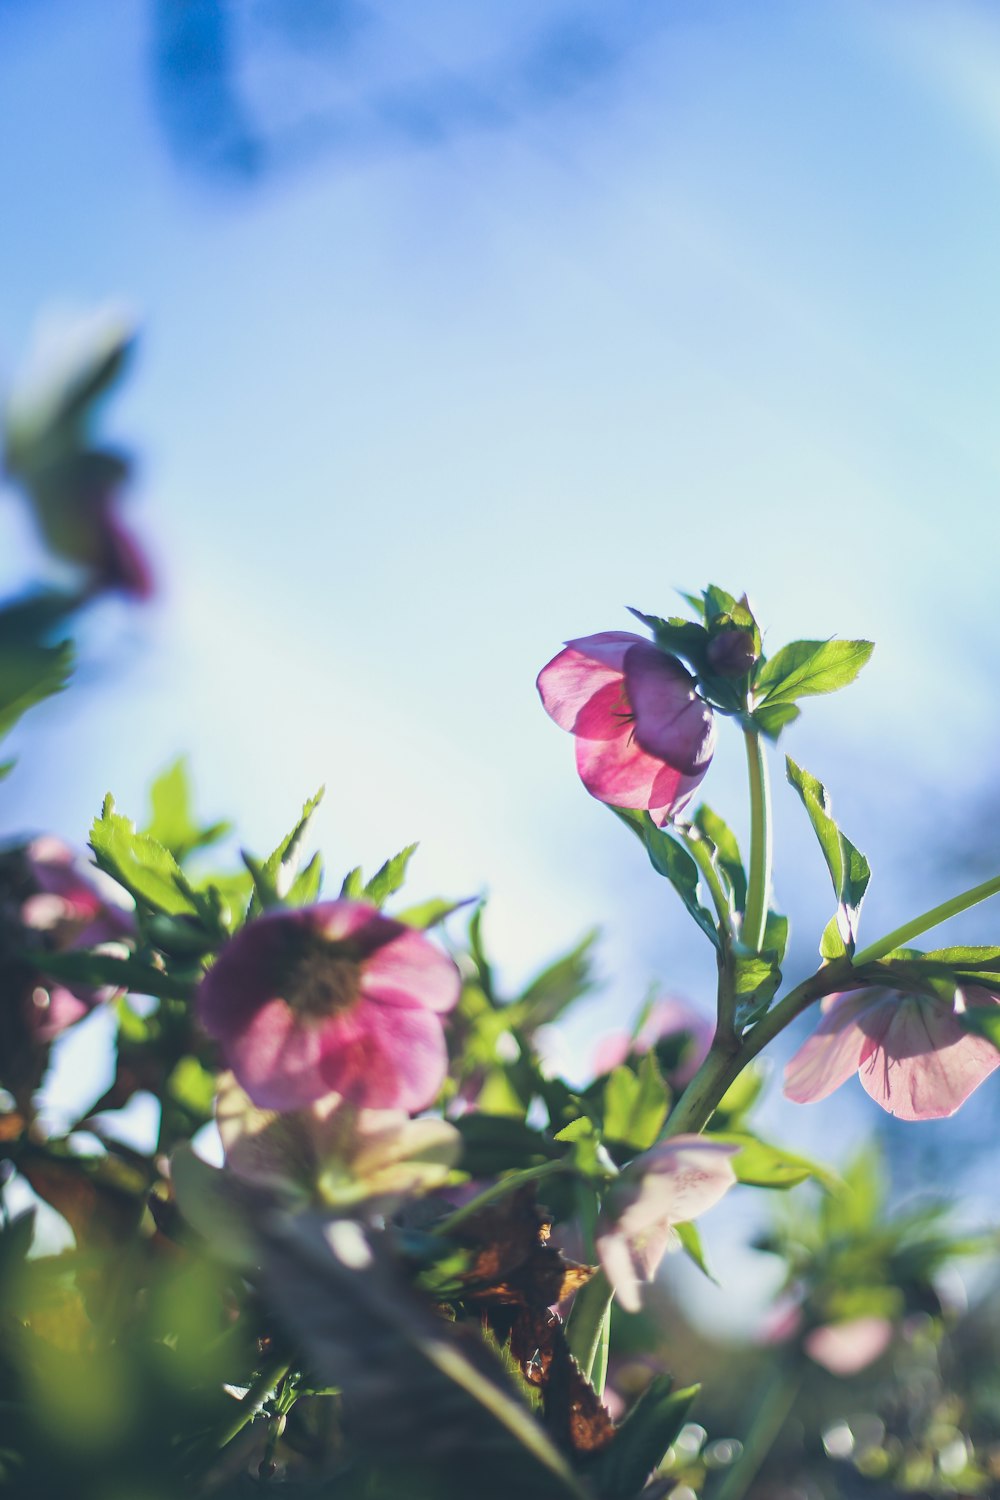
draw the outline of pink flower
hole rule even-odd
[[[844,1322],[827,1324],[812,1330],[805,1338],[803,1348],[811,1359],[832,1374],[843,1377],[853,1376],[868,1367],[886,1351],[892,1341],[894,1329],[891,1321],[884,1317],[869,1315],[855,1318]]]
[[[22,930],[31,944],[38,974],[31,990],[28,1017],[31,1030],[39,1040],[48,1043],[114,993],[109,989],[49,981],[45,976],[45,953],[88,949],[134,936],[134,922],[129,912],[110,903],[93,882],[92,873],[64,842],[49,835],[32,840],[23,851],[24,881],[18,915]]]
[[[714,750],[715,732],[712,711],[695,693],[696,682],[679,662],[643,638],[628,632],[606,632],[572,641],[539,674],[537,685],[544,707],[557,724],[575,736],[577,769],[586,788],[597,800],[631,809],[646,809],[661,827],[686,803],[706,773]]]
[[[806,1103],[824,1099],[857,1070],[866,1092],[887,1111],[906,1121],[949,1117],[1000,1063],[1000,1054],[990,1041],[967,1032],[958,1018],[967,1001],[960,990],[951,1001],[932,994],[906,994],[876,990],[829,995],[822,1003],[823,1017],[816,1031],[787,1064],[783,1092],[795,1102]],[[968,1000],[977,1005],[1000,1003],[1000,998],[978,988],[969,992]]]
[[[626,1166],[607,1193],[596,1229],[596,1246],[601,1265],[623,1308],[633,1312],[640,1310],[640,1283],[650,1283],[668,1245],[673,1224],[690,1221],[714,1206],[736,1181],[729,1159],[739,1147],[712,1141],[696,1135],[682,1135],[658,1144]]]
[[[226,1060],[252,1101],[265,1109],[295,1110],[334,1092],[361,1108],[420,1110],[433,1101],[444,1078],[448,1061],[440,1014],[453,1009],[461,982],[455,964],[421,933],[387,917],[366,903],[338,899],[298,910],[275,910],[249,923],[226,946],[199,987],[197,1002],[202,1025],[219,1041]]]
[[[595,1069],[599,1076],[624,1063],[631,1054],[646,1052],[662,1040],[673,1037],[679,1038],[683,1049],[678,1063],[667,1075],[667,1083],[680,1090],[689,1082],[708,1054],[715,1032],[713,1024],[704,1016],[679,999],[668,997],[654,1004],[636,1036],[632,1037],[624,1032],[610,1034],[599,1043],[595,1059]]]

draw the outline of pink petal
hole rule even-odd
[[[587,739],[578,737],[575,741],[577,770],[586,789],[599,800],[614,805],[631,808],[648,808],[652,806],[673,805],[674,789],[680,785],[681,775],[642,750],[630,735],[625,734],[616,739]]]
[[[951,1116],[1000,1063],[1000,1052],[986,1039],[966,1032],[958,1019],[954,1004],[936,997],[906,995],[889,997],[881,1031],[871,1052],[860,1071],[861,1084],[879,1105],[898,1118],[913,1121]]]
[[[323,1093],[334,1091],[359,1107],[379,1109],[399,1108],[413,1113],[433,1103],[447,1071],[447,1055],[441,1023],[433,1013],[422,1009],[379,1005],[364,998],[350,1010],[325,1022],[322,1028],[322,1054],[319,1065]]]
[[[834,1375],[847,1377],[856,1374],[871,1364],[885,1352],[892,1340],[894,1327],[889,1320],[879,1316],[866,1316],[840,1323],[825,1325],[815,1329],[805,1338],[803,1347],[810,1358]]]
[[[610,1232],[596,1236],[597,1256],[608,1282],[614,1290],[621,1307],[627,1311],[635,1313],[641,1311],[641,1299],[640,1282],[649,1278],[637,1269],[629,1244],[622,1232]]]
[[[537,686],[544,708],[559,726],[570,732],[577,732],[577,720],[581,712],[600,689],[614,683],[621,683],[624,658],[629,647],[642,642],[642,637],[626,632],[605,632],[596,635],[574,640],[541,670],[537,680]]]
[[[639,643],[629,648],[625,656],[625,676],[628,698],[635,716],[635,737],[641,747],[678,771],[691,775],[705,771],[711,759],[715,742],[715,726],[711,708],[696,696],[694,679],[678,662],[648,643]]]
[[[226,1039],[226,1057],[237,1079],[254,1104],[266,1109],[285,1110],[301,1108],[331,1091],[331,1086],[320,1073],[320,1065],[324,1044],[324,1022],[297,1017],[283,999],[275,998],[255,1010]]]
[[[817,1029],[785,1066],[784,1091],[786,1097],[798,1103],[811,1103],[825,1098],[857,1071],[863,1058],[872,1048],[868,1032],[859,1025],[860,1018],[877,1014],[886,1003],[885,995],[871,990],[858,993],[849,992],[827,997],[829,1003],[824,1002],[824,1014]]]
[[[374,1000],[397,1006],[420,1006],[436,1012],[449,1012],[457,1002],[461,987],[460,975],[453,961],[422,934],[401,924],[398,936],[374,953],[365,962],[361,980],[361,992]]]
[[[642,1196],[647,1203],[646,1213],[665,1212],[671,1223],[685,1222],[699,1216],[715,1205],[736,1181],[730,1160],[738,1148],[730,1144],[710,1142],[699,1136],[678,1136],[654,1147],[632,1163],[628,1170],[639,1169],[642,1175]]]
[[[684,808],[703,779],[704,771],[694,776],[685,776],[664,765],[652,788],[648,808],[651,817],[658,826],[663,827],[676,814]]]

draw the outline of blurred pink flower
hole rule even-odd
[[[843,1322],[827,1324],[812,1330],[806,1337],[803,1344],[804,1351],[812,1360],[834,1375],[848,1377],[858,1373],[870,1365],[884,1353],[892,1341],[894,1329],[890,1320],[884,1317],[871,1315],[859,1317]]]
[[[785,1066],[784,1093],[795,1102],[808,1103],[825,1098],[857,1071],[867,1093],[889,1113],[905,1120],[933,1119],[951,1115],[1000,1063],[1000,1054],[990,1041],[966,1031],[958,1018],[967,1001],[960,990],[951,1001],[932,994],[920,995],[870,990],[829,995],[822,1003],[823,1017],[815,1033]],[[968,991],[968,999],[977,1006],[1000,1003],[999,997],[980,989]]]
[[[654,1003],[640,1029],[634,1037],[624,1032],[611,1033],[599,1042],[594,1061],[595,1072],[599,1076],[624,1063],[630,1054],[646,1052],[662,1040],[672,1037],[685,1038],[680,1061],[667,1075],[667,1082],[677,1089],[683,1089],[697,1071],[709,1052],[716,1029],[709,1019],[679,999],[668,997]]]
[[[545,709],[558,725],[575,736],[577,769],[586,788],[597,800],[627,808],[646,809],[661,827],[683,807],[706,773],[714,750],[715,730],[711,708],[696,695],[694,679],[679,662],[643,638],[628,632],[606,632],[571,641],[539,674],[537,685]]]
[[[20,925],[33,944],[32,953],[39,974],[30,995],[29,1024],[39,1041],[50,1041],[115,993],[109,988],[97,989],[78,984],[70,985],[45,978],[45,952],[83,950],[132,937],[135,929],[132,914],[106,900],[94,882],[94,872],[88,869],[66,844],[51,835],[34,839],[24,850],[28,894],[24,895],[19,908]]]
[[[334,1092],[358,1107],[418,1111],[432,1102],[446,1074],[447,1058],[441,1014],[454,1008],[461,982],[455,964],[420,932],[382,915],[374,906],[351,900],[334,900],[298,910],[275,910],[249,923],[226,946],[198,988],[197,1006],[204,1027],[220,1043],[224,1057],[253,1103],[270,1110],[298,1109]]]
[[[715,1142],[696,1135],[684,1135],[659,1143],[626,1166],[607,1193],[597,1225],[596,1244],[599,1261],[623,1308],[634,1313],[640,1309],[640,1283],[650,1283],[668,1245],[673,1224],[690,1221],[714,1206],[737,1180],[729,1159],[737,1152],[737,1146]]]

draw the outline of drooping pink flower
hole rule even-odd
[[[227,1062],[254,1103],[266,1109],[295,1110],[334,1092],[359,1108],[419,1110],[432,1102],[444,1078],[447,1061],[441,1014],[454,1008],[461,983],[455,964],[424,935],[361,901],[335,900],[296,910],[274,910],[249,923],[227,944],[199,987],[197,1003],[203,1026],[219,1042]]]
[[[826,1324],[812,1330],[806,1337],[803,1344],[804,1351],[812,1360],[836,1376],[848,1377],[859,1373],[873,1363],[886,1351],[893,1339],[894,1329],[891,1321],[883,1316],[868,1315],[842,1322]]]
[[[730,1159],[739,1148],[695,1135],[684,1135],[659,1143],[625,1167],[605,1197],[597,1227],[596,1246],[600,1263],[623,1308],[634,1312],[640,1309],[640,1285],[651,1281],[669,1243],[672,1225],[692,1220],[713,1207],[736,1181]]]
[[[23,850],[23,876],[17,917],[23,934],[22,943],[31,953],[37,971],[31,987],[28,1020],[32,1032],[41,1042],[49,1042],[114,994],[111,989],[64,983],[46,977],[45,954],[89,949],[135,936],[132,914],[109,901],[98,888],[91,872],[66,844],[51,835],[32,840]]]
[[[1000,1003],[1000,997],[975,988],[950,1000],[931,994],[906,994],[882,990],[838,993],[822,1001],[823,1017],[816,1031],[786,1065],[783,1092],[795,1102],[808,1103],[825,1098],[857,1071],[868,1094],[888,1112],[906,1121],[949,1117],[1000,1064],[1000,1054],[990,1041],[966,1031],[958,1018],[967,1003],[983,1006]]]
[[[680,663],[643,638],[629,632],[606,632],[571,641],[539,674],[537,684],[544,708],[558,725],[575,736],[577,769],[586,788],[598,801],[633,809],[646,809],[661,827],[686,803],[706,773],[714,751],[715,729],[711,708],[695,693],[695,681]]]
[[[595,1069],[598,1075],[608,1072],[625,1062],[631,1054],[646,1052],[661,1041],[675,1036],[683,1040],[683,1050],[678,1064],[667,1075],[667,1081],[673,1088],[683,1089],[708,1055],[716,1029],[708,1018],[679,999],[667,997],[654,1003],[635,1037],[623,1032],[612,1033],[600,1040],[595,1057]]]

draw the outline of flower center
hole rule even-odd
[[[353,1006],[360,994],[361,962],[350,944],[326,940],[316,934],[303,935],[290,965],[284,987],[286,1003],[302,1015],[319,1018],[328,1017],[342,1013]]]

